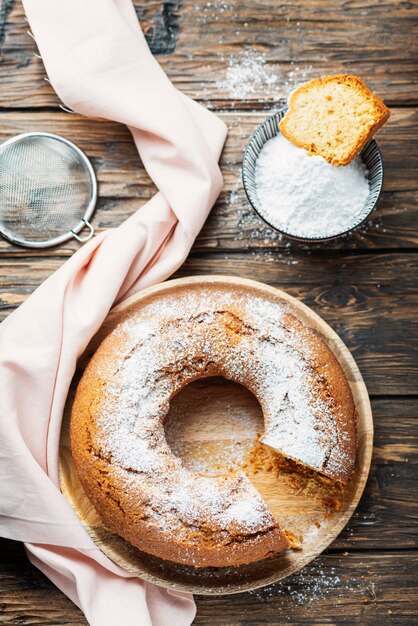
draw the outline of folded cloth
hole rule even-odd
[[[0,329],[0,477],[0,535],[25,542],[29,559],[81,608],[92,626],[166,626],[190,624],[196,612],[191,595],[171,592],[141,581],[110,561],[96,547],[58,487],[58,447],[63,410],[76,363],[114,303],[143,288],[165,279],[182,263],[223,185],[217,162],[226,136],[226,126],[214,115],[176,90],[149,51],[130,0],[24,0],[24,7],[51,82],[63,102],[79,113],[116,120],[129,126],[143,163],[160,192],[118,228],[100,234],[79,250],[51,276],[3,323]]]

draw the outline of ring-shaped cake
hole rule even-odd
[[[187,470],[165,441],[164,422],[172,398],[188,383],[208,376],[223,376],[248,388],[260,402],[264,418],[264,431],[260,441],[279,454],[329,479],[345,484],[352,474],[356,451],[355,409],[349,385],[338,361],[319,335],[295,317],[286,303],[279,298],[267,298],[244,287],[232,291],[219,283],[209,288],[186,285],[164,296],[157,294],[141,307],[132,310],[105,339],[89,363],[78,386],[71,417],[71,446],[77,473],[88,496],[106,525],[141,550],[160,558],[197,567],[234,566],[256,561],[286,550],[291,542],[245,473],[240,470],[217,476],[204,476]]]

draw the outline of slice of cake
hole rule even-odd
[[[295,90],[289,98],[289,109],[279,126],[282,134],[295,145],[305,149],[311,155],[318,155],[334,165],[346,165],[354,159],[365,145],[390,116],[390,112],[381,99],[368,88],[364,81],[355,76],[340,74],[313,79]]]

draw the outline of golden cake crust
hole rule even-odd
[[[155,299],[148,305],[131,312],[103,342],[89,363],[78,386],[71,417],[71,446],[76,469],[86,493],[107,526],[141,550],[163,559],[198,567],[234,566],[256,561],[286,550],[289,546],[288,538],[244,473],[239,470],[223,476],[202,476],[186,471],[178,458],[173,455],[165,439],[163,425],[171,397],[192,380],[208,376],[221,375],[247,386],[260,401],[265,419],[264,443],[281,453],[343,483],[349,480],[354,466],[356,441],[353,399],[348,383],[336,358],[317,333],[306,327],[279,303],[264,304],[260,298],[253,298],[245,289],[232,297],[220,288],[208,291],[183,288],[170,299]],[[287,449],[282,412],[289,411],[288,422],[292,423],[292,414],[310,421],[294,437],[306,431],[306,441],[294,446],[290,435]],[[301,402],[295,380],[308,395],[306,406]],[[292,368],[288,392],[281,379],[288,374],[288,367]]]
[[[373,93],[362,79],[354,75],[338,74],[314,79],[302,85],[291,94],[289,100],[289,109],[279,125],[281,134],[295,145],[306,150],[311,155],[319,155],[335,166],[346,165],[356,157],[367,143],[389,118],[390,112],[380,97]]]

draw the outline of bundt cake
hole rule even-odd
[[[166,293],[153,293],[139,306],[133,306],[103,342],[89,363],[78,386],[71,417],[71,437],[72,453],[79,478],[88,496],[106,525],[141,550],[163,559],[196,567],[235,566],[259,560],[287,549],[290,539],[242,470],[236,470],[226,475],[204,476],[186,470],[167,444],[163,423],[169,409],[170,399],[192,380],[217,375],[242,384],[255,394],[263,410],[265,426],[261,441],[282,455],[343,484],[349,480],[354,467],[356,439],[353,399],[348,383],[338,362],[323,340],[294,316],[285,301],[252,288],[232,288],[218,280],[206,286],[181,284]]]

